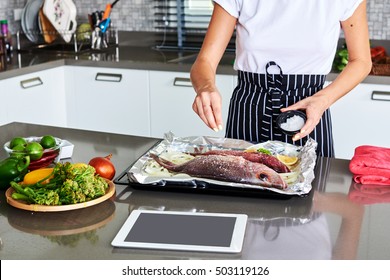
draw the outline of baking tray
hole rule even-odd
[[[128,175],[130,170],[134,165],[137,162],[149,152],[148,151],[131,164],[124,170],[113,180],[114,184],[123,185],[128,186],[137,190],[173,192],[185,193],[206,194],[218,195],[251,197],[266,198],[278,199],[283,200],[287,200],[292,197],[265,190],[249,190],[244,192],[241,190],[237,190],[230,188],[222,187],[218,185],[210,184],[206,184],[203,182],[198,182],[198,185],[195,185],[182,182],[169,182],[150,184],[142,184],[138,182],[132,180]],[[153,145],[150,150],[152,150],[159,145],[164,140],[162,140]]]
[[[130,180],[127,175],[133,164],[132,164],[117,177],[114,181],[115,184],[126,185],[135,189],[140,190],[153,191],[176,192],[186,193],[207,194],[219,195],[236,196],[252,197],[280,199],[287,200],[292,197],[266,190],[249,190],[243,191],[212,184],[207,184],[199,181],[197,185],[191,185],[183,183],[177,182],[170,182],[163,185],[157,183],[155,184],[143,184]]]
[[[185,177],[166,177],[162,175],[153,176],[143,173],[143,169],[148,160],[150,160],[149,153],[161,154],[164,150],[171,149],[186,152],[192,152],[195,150],[200,150],[204,151],[217,149],[244,150],[253,146],[253,143],[235,139],[206,137],[200,136],[180,138],[167,134],[165,139],[159,142],[127,168],[114,180],[114,183],[131,186],[136,189],[159,191],[168,191],[198,193],[264,197],[269,198],[289,199],[292,196],[305,196],[311,192],[311,182],[314,178],[314,169],[316,158],[315,153],[316,143],[311,141],[304,147],[299,147],[289,144],[280,142],[270,141],[263,143],[268,148],[274,149],[275,147],[289,153],[293,150],[299,156],[302,163],[304,176],[299,176],[299,182],[298,182],[284,191],[275,189],[243,184],[228,182],[224,182],[200,178],[194,178],[190,176]],[[308,150],[306,146],[310,146]]]

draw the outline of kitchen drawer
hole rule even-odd
[[[3,80],[1,82],[2,93],[4,105],[2,109],[3,113],[6,112],[6,122],[22,122],[58,126],[63,127],[67,125],[66,120],[66,105],[64,71],[64,67],[59,67],[23,75]]]
[[[67,81],[69,81],[68,96],[68,119],[69,127],[98,131],[124,134],[131,135],[150,136],[150,127],[148,71],[109,68],[89,67],[78,67],[72,66],[67,73]]]

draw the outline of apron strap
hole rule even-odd
[[[280,85],[282,85],[283,72],[281,67],[275,62],[273,61],[271,61],[267,63],[265,68],[267,77],[267,83],[274,85],[277,83]],[[279,72],[278,74],[270,74],[269,72],[269,68],[273,66],[275,66],[278,68]]]
[[[283,73],[282,69],[276,62],[272,61],[271,61],[266,64],[266,70],[268,89],[269,94],[270,98],[271,106],[272,107],[267,110],[266,108],[267,114],[270,118],[269,120],[266,121],[273,123],[276,122],[276,119],[280,113],[280,110],[283,106],[281,102],[281,99],[282,91],[280,88],[282,84],[283,77]],[[273,66],[276,66],[279,70],[279,74],[270,74],[269,72],[269,68]],[[274,125],[272,125],[271,128],[271,135],[273,129]]]

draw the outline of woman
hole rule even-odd
[[[333,140],[329,107],[363,80],[371,70],[371,62],[365,0],[250,0],[215,0],[213,14],[201,50],[191,70],[191,80],[197,95],[193,104],[193,109],[208,126],[216,131],[222,130],[221,97],[215,84],[215,75],[218,64],[236,27],[236,58],[234,67],[238,72],[238,85],[234,91],[230,102],[229,113],[226,128],[226,137],[242,139],[253,142],[263,142],[269,140],[276,140],[292,143],[297,140],[302,146],[310,136],[318,142],[317,154],[327,157],[334,157]],[[300,131],[291,138],[281,133],[275,125],[275,119],[281,113],[289,110],[304,110],[307,115],[307,121]],[[349,54],[349,63],[340,74],[328,87],[323,87],[326,75],[330,72],[342,27]]]

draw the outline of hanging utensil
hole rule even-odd
[[[111,11],[111,10],[119,0],[115,0],[112,4],[108,3],[110,4],[107,4],[103,15],[103,20],[109,18]]]
[[[111,21],[110,18],[105,18],[107,19],[104,19],[100,22],[99,27],[102,33],[105,33],[107,30],[109,26]]]

